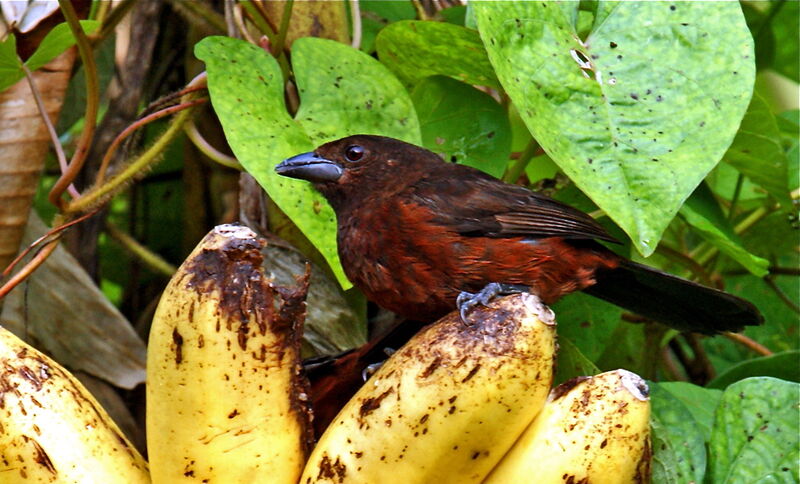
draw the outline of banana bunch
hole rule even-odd
[[[321,437],[306,464],[300,483],[452,483],[483,482],[497,484],[629,483],[649,482],[649,406],[647,385],[640,377],[623,369],[574,379],[551,390],[555,349],[555,327],[551,312],[532,295],[522,294],[500,299],[472,313],[471,324],[463,324],[457,314],[449,315],[418,334],[390,358],[343,409]]]
[[[223,225],[212,230],[182,264],[163,293],[153,320],[148,346],[146,423],[151,474],[154,483],[205,482],[226,484],[244,482],[296,483],[302,470],[310,435],[306,388],[300,374],[299,342],[302,331],[294,322],[303,320],[307,278],[297,292],[281,291],[282,306],[277,304],[276,290],[268,281],[261,266],[263,240],[250,230],[242,226]]]
[[[468,324],[456,312],[426,327],[392,355],[341,410],[307,457],[311,445],[308,385],[301,371],[300,348],[308,275],[292,290],[271,285],[261,266],[262,241],[248,228],[226,225],[214,228],[191,253],[165,289],[154,317],[148,348],[146,424],[150,468],[83,386],[63,368],[0,327],[0,482],[117,483],[240,482],[289,483],[479,483],[501,484],[522,482],[615,484],[649,481],[650,460],[648,388],[642,379],[624,369],[573,379],[551,390],[556,349],[556,328],[552,312],[531,294],[516,294],[473,309]]]
[[[647,385],[638,375],[621,369],[589,377],[579,377],[564,383],[553,390],[542,410],[485,482],[491,484],[530,482],[531,476],[535,476],[535,482],[544,484],[564,482],[602,484],[649,482],[651,450],[649,444],[649,418],[650,410]]]
[[[27,344],[0,326],[0,483],[36,482],[41,483],[80,483],[133,484],[150,482],[147,464],[94,398],[78,380],[53,360]]]
[[[555,350],[555,325],[550,311],[534,296],[522,294],[499,300],[473,311],[470,324],[463,323],[456,312],[424,329],[388,359],[345,406],[320,439],[306,464],[300,483],[376,483],[387,482],[418,483],[454,483],[481,482],[507,451],[544,404],[552,382]]]

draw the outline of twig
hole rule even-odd
[[[350,10],[352,22],[352,39],[351,46],[356,49],[360,49],[362,40],[362,24],[361,20],[359,0],[350,0]]]
[[[796,268],[781,267],[775,266],[770,266],[767,271],[772,275],[800,276],[800,269]],[[730,276],[747,275],[751,273],[744,269],[737,269],[724,272],[724,276]]]
[[[140,243],[131,236],[120,229],[112,223],[108,221],[106,223],[106,229],[109,235],[115,240],[126,250],[136,257],[155,272],[169,278],[177,271],[176,267]]]
[[[694,355],[690,372],[696,382],[704,384],[711,380],[717,374],[703,346],[700,341],[700,336],[694,333],[684,333],[683,337],[689,345]]]
[[[237,28],[246,41],[252,44],[256,45],[258,44],[257,40],[253,38],[250,34],[246,25],[244,19],[242,12],[242,8],[241,4],[237,3],[232,8],[233,20]]]
[[[762,356],[769,356],[774,353],[761,344],[750,338],[740,333],[724,332],[722,335],[728,339],[737,343]]]
[[[658,252],[671,260],[680,264],[688,268],[696,278],[711,286],[711,278],[701,265],[688,256],[668,246],[662,242],[657,246],[657,252]]]
[[[736,206],[739,200],[744,180],[744,175],[741,173],[739,173],[732,198],[729,208],[728,217],[728,221],[730,221],[734,218]]]
[[[524,171],[526,167],[536,152],[540,147],[537,141],[533,137],[531,139],[517,159],[507,169],[502,179],[508,183],[516,183],[516,182]]]
[[[219,151],[210,144],[202,135],[198,130],[194,121],[190,119],[184,126],[184,130],[190,140],[203,154],[215,162],[223,166],[240,171],[244,169],[237,159]]]
[[[285,43],[289,27],[293,9],[294,0],[286,0],[284,6],[283,14],[281,19],[281,23],[279,29],[276,40],[273,44],[273,54],[277,57],[282,54],[285,47]]]
[[[224,6],[224,15],[226,27],[226,31],[228,36],[234,38],[241,38],[234,20],[233,9],[234,4],[234,0],[223,0]]]
[[[99,86],[97,69],[90,43],[84,33],[72,4],[69,0],[59,0],[59,5],[76,41],[81,60],[83,64],[86,81],[86,107],[84,117],[84,128],[77,143],[75,151],[65,173],[56,182],[48,195],[49,202],[62,209],[65,204],[61,196],[67,188],[74,180],[80,171],[85,161],[89,151],[95,130],[99,105]]]
[[[37,246],[47,240],[52,238],[56,235],[72,226],[85,220],[91,217],[97,213],[97,210],[95,210],[64,224],[49,230],[43,235],[34,241],[15,258],[4,270],[2,274],[0,274],[0,278],[4,278],[8,276],[16,265],[32,250]]]
[[[269,20],[266,14],[262,9],[260,4],[252,2],[252,0],[246,0],[239,3],[246,12],[253,23],[258,27],[262,34],[266,35],[270,39],[270,43],[274,41],[277,34],[269,23]]]
[[[784,293],[771,276],[767,276],[763,278],[764,281],[789,308],[796,313],[800,314],[800,307],[788,296]]]
[[[138,120],[131,124],[116,137],[109,147],[101,162],[98,172],[96,184],[100,185],[103,183],[108,166],[120,143],[132,133],[143,126],[158,119],[165,117],[187,108],[206,102],[208,100],[204,98],[169,107],[153,113]]]
[[[60,236],[49,242],[39,250],[35,256],[18,272],[7,281],[0,289],[0,300],[2,300],[7,294],[28,277],[43,263],[56,248],[60,239]]]
[[[686,381],[687,379],[681,371],[678,365],[674,360],[668,344],[661,349],[661,358],[665,372],[667,373],[671,381]]]
[[[64,209],[64,213],[79,213],[100,203],[120,190],[125,184],[133,179],[148,166],[156,161],[158,156],[175,137],[182,131],[183,125],[188,119],[191,114],[193,105],[191,101],[180,105],[187,109],[180,111],[167,129],[147,150],[134,160],[121,172],[102,185],[97,185],[90,191],[79,198],[74,200]]]
[[[123,0],[111,10],[106,17],[102,19],[98,18],[102,22],[100,31],[91,36],[91,40],[92,46],[95,46],[111,35],[121,21],[130,11],[135,4],[135,0]],[[97,2],[101,4],[111,4],[111,2]]]
[[[35,84],[32,74],[28,67],[23,63],[21,63],[22,68],[29,85],[31,92],[41,116],[42,120],[46,127],[58,161],[62,174],[66,172],[68,163],[62,146],[55,128],[47,112],[39,91]],[[73,198],[78,198],[80,194],[73,184],[70,184],[67,189]]]

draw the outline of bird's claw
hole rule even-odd
[[[486,306],[490,303],[492,299],[500,295],[506,295],[515,294],[523,292],[529,292],[530,288],[524,285],[500,283],[493,282],[488,284],[477,293],[471,293],[463,290],[457,297],[456,303],[462,322],[469,325],[468,314],[471,309],[478,305]]]
[[[386,360],[368,365],[363,369],[361,374],[362,380],[365,382],[375,373],[382,367]],[[383,349],[384,354],[389,357],[396,352],[396,350],[388,347]]]

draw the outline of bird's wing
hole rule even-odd
[[[496,237],[527,237],[534,238],[557,237],[572,239],[594,239],[618,242],[605,229],[586,214],[567,205],[519,186],[505,183],[481,172],[462,165],[447,164],[445,169],[436,171],[417,181],[410,187],[412,200],[432,213],[434,222],[450,227],[462,235]]]

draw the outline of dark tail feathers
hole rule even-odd
[[[617,269],[596,273],[597,284],[583,291],[646,317],[683,331],[689,331],[711,334],[727,331],[741,331],[745,326],[762,324],[764,319],[754,305],[743,299],[631,261],[623,261]]]

